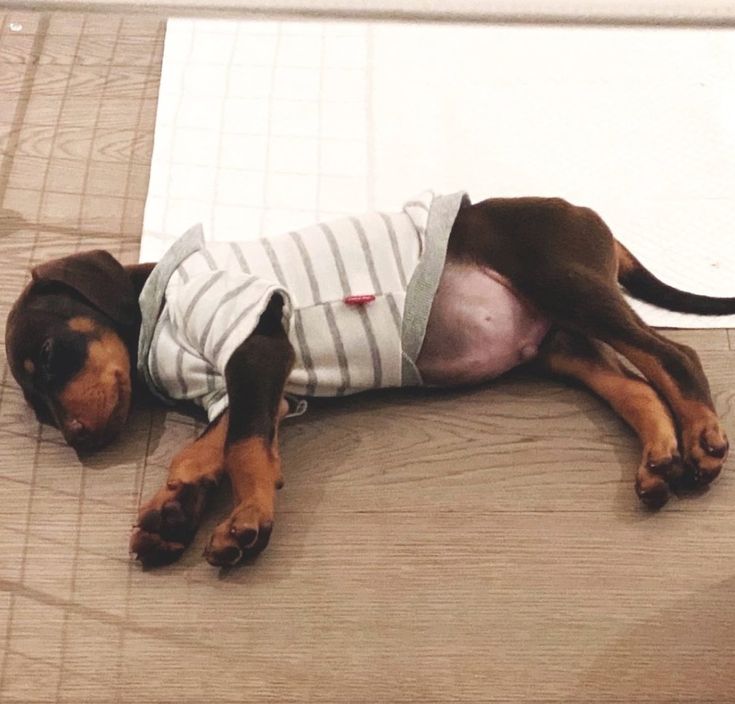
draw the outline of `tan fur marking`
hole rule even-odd
[[[727,444],[727,437],[718,420],[713,405],[684,397],[676,383],[655,357],[638,349],[621,343],[616,345],[620,351],[643,372],[653,385],[657,387],[666,398],[674,411],[681,430],[683,451],[687,461],[699,468],[701,472],[716,476],[724,464],[726,453],[726,448],[722,457],[718,453]],[[711,454],[701,446],[704,442],[716,450]]]
[[[175,455],[169,468],[168,482],[195,483],[203,478],[218,479],[223,470],[224,462],[224,448],[228,425],[228,412],[226,412],[214,426],[207,432]]]
[[[644,446],[644,462],[638,476],[639,487],[645,490],[645,482],[659,483],[645,467],[646,462],[662,460],[676,451],[677,445],[674,425],[670,413],[657,394],[654,387],[666,398],[676,418],[681,433],[681,452],[686,463],[697,468],[701,477],[709,481],[718,475],[723,466],[727,452],[727,438],[713,409],[703,402],[685,398],[677,385],[655,356],[623,343],[614,343],[614,347],[638,368],[650,381],[653,387],[642,381],[638,381],[615,371],[613,367],[560,355],[552,355],[547,362],[553,371],[580,379],[594,391],[607,400],[615,409],[637,432]],[[702,444],[712,446],[709,452]]]
[[[75,419],[91,432],[107,432],[120,427],[126,418],[129,408],[131,391],[130,384],[130,362],[127,350],[121,339],[114,332],[105,332],[97,339],[91,340],[88,346],[85,366],[69,383],[59,397],[60,404],[66,419]]]
[[[647,382],[636,377],[622,366],[617,357],[605,348],[597,347],[599,357],[595,359],[581,359],[565,353],[550,354],[546,360],[551,371],[580,380],[593,391],[608,402],[638,435],[643,447],[642,457],[636,473],[636,491],[643,502],[651,508],[659,508],[667,501],[669,493],[667,480],[673,471],[678,454],[678,447],[676,431],[670,412],[656,392]]]
[[[616,343],[615,348],[635,365],[664,395],[675,408],[683,399],[677,385],[665,370],[658,359],[653,355],[648,354],[635,347],[622,343]]]
[[[255,544],[256,536],[260,540],[264,534],[267,540],[273,525],[276,484],[280,481],[280,458],[272,445],[263,438],[255,437],[238,441],[226,451],[225,463],[232,484],[235,506],[230,516],[215,528],[205,553],[207,560],[214,565],[234,564],[240,560],[244,550]],[[255,542],[248,544],[242,543],[244,535]]]
[[[226,455],[226,463],[237,504],[244,501],[257,504],[272,511],[274,487],[281,474],[279,456],[264,438],[256,437],[239,441],[229,448]]]
[[[712,408],[699,401],[695,401],[685,398],[676,382],[663,367],[661,363],[656,357],[637,348],[624,343],[614,342],[614,347],[637,367],[661,393],[667,400],[676,414],[682,422],[687,422],[700,415],[704,409],[709,415],[714,415]]]
[[[96,324],[89,318],[80,316],[78,317],[72,318],[68,321],[67,325],[71,330],[79,332],[88,333],[94,332],[97,328]]]
[[[130,538],[130,549],[143,563],[175,557],[182,551],[198,526],[208,498],[210,485],[218,483],[224,468],[224,449],[229,417],[227,412],[209,427],[206,433],[175,455],[171,463],[168,478],[152,498],[140,507],[137,524]],[[185,533],[178,536],[183,542],[164,538],[165,533],[155,520],[161,521],[167,505],[176,506],[191,532],[188,540]]]
[[[35,366],[32,361],[33,360],[27,359],[23,361],[23,366],[26,372],[30,375],[34,374],[35,372]]]
[[[654,389],[645,382],[626,375],[621,371],[601,366],[597,363],[554,354],[549,360],[550,369],[556,373],[577,378],[609,403],[636,432],[644,445],[655,443],[659,444],[663,438],[672,440],[675,447],[676,436],[673,421],[670,414]]]

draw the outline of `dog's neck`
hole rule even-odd
[[[125,265],[124,268],[131,281],[137,298],[139,296],[145,283],[155,266],[155,263],[144,263],[142,264]]]
[[[135,339],[126,340],[130,357],[131,367],[131,378],[133,390],[133,396],[134,402],[139,402],[143,399],[149,400],[153,398],[146,385],[139,376],[136,371],[137,363],[137,355],[138,337],[136,333]],[[125,265],[124,268],[131,281],[136,297],[139,297],[142,290],[149,276],[155,267],[155,263],[144,263],[140,264]]]

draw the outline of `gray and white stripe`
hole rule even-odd
[[[190,397],[217,414],[227,405],[224,369],[234,350],[251,334],[274,293],[284,299],[283,322],[296,353],[296,363],[285,388],[288,392],[322,396],[347,394],[371,388],[421,382],[414,363],[422,341],[431,301],[444,259],[447,238],[462,196],[436,199],[430,192],[406,204],[401,212],[389,214],[373,213],[291,231],[278,237],[235,243],[216,241],[205,244],[201,228],[193,228],[171,250],[150,277],[140,300],[158,321],[152,324],[144,310],[141,351],[146,379],[159,392],[173,398]]]
[[[370,351],[373,367],[373,388],[379,388],[382,383],[382,364],[374,329],[364,308],[360,308],[360,317]],[[333,231],[328,225],[320,225],[327,239],[331,251],[335,261],[344,297],[350,296],[351,292],[344,261]],[[330,328],[336,347],[338,344],[343,351],[344,345],[339,328],[334,322],[334,309],[332,305],[327,307],[331,314]],[[349,387],[349,364],[345,358],[344,368],[347,373],[347,379],[343,373],[343,380],[345,384],[345,389]],[[344,365],[338,351],[338,357],[340,361],[340,369]]]

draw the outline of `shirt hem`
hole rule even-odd
[[[407,286],[401,338],[402,346],[402,386],[423,385],[423,380],[416,364],[425,337],[430,311],[444,266],[449,238],[453,224],[461,207],[470,203],[466,192],[458,192],[450,195],[437,197],[432,202],[428,217],[425,240],[425,248]]]
[[[159,316],[164,303],[165,291],[171,277],[183,260],[203,247],[204,241],[203,228],[201,223],[193,226],[172,245],[150,274],[139,296],[139,302],[142,320],[138,346],[138,371],[148,387],[155,396],[169,404],[173,403],[171,398],[163,394],[156,384],[148,367],[148,358]]]

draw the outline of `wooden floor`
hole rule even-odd
[[[471,392],[382,394],[317,406],[282,430],[286,481],[271,547],[255,564],[219,573],[200,558],[208,531],[227,510],[227,496],[221,497],[195,544],[177,565],[145,573],[127,557],[127,541],[137,505],[157,487],[174,449],[197,431],[193,422],[180,415],[142,408],[122,440],[93,458],[81,462],[52,428],[39,428],[3,363],[0,422],[0,702],[322,702],[371,704],[381,702],[735,702],[735,482],[731,471],[701,496],[674,499],[659,515],[640,510],[632,486],[638,451],[635,438],[607,408],[584,392],[519,375]],[[152,139],[164,25],[151,18],[0,13],[0,315],[2,322],[34,263],[83,248],[104,247],[131,263],[137,256]],[[675,333],[700,351],[728,432],[735,438],[735,333],[729,331]]]

